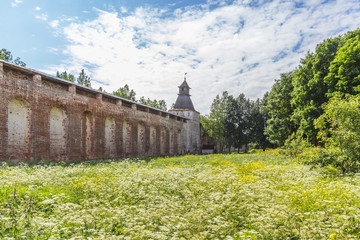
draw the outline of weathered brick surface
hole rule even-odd
[[[197,134],[197,129],[193,130],[193,120],[187,120],[187,117],[180,117],[173,114],[154,109],[84,87],[27,69],[4,62],[0,62],[0,161],[27,161],[43,159],[48,160],[71,160],[126,157],[145,155],[178,154],[189,152],[199,152],[195,145],[187,142]],[[14,112],[9,111],[9,105],[12,101]],[[29,126],[29,137],[24,133]],[[16,143],[9,144],[10,139]],[[26,109],[30,109],[27,116]],[[9,131],[13,135],[8,137]],[[28,147],[21,145],[28,144]]]

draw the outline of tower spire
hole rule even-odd
[[[193,104],[190,98],[190,93],[189,95],[190,88],[186,81],[187,73],[185,73],[183,83],[179,86],[179,90],[178,97],[174,106],[174,109],[184,109],[193,110],[195,111]]]

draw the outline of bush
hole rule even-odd
[[[324,114],[320,118],[315,121],[316,128],[319,129],[319,138],[324,142],[326,149],[322,156],[318,156],[325,158],[320,162],[339,168],[343,173],[351,171],[358,171],[360,162],[360,110],[359,95],[355,96],[348,96],[343,99],[339,97],[332,98],[324,107]]]
[[[306,140],[299,134],[298,133],[296,134],[293,133],[285,142],[285,154],[292,156],[296,156],[304,152],[305,149],[311,147],[311,144]]]

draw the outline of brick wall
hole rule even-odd
[[[184,139],[185,130],[190,121],[185,117],[155,109],[88,88],[41,73],[4,62],[0,60],[0,161],[62,160],[76,160],[123,157],[179,154],[186,152],[186,139]]]

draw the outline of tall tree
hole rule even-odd
[[[0,52],[0,59],[13,63],[20,66],[25,67],[26,65],[18,56],[14,61],[12,53],[9,51],[5,49],[1,49]]]
[[[293,77],[293,72],[289,72],[281,75],[280,79],[276,80],[269,94],[265,97],[263,101],[265,102],[268,118],[266,122],[265,133],[267,135],[267,139],[274,145],[279,147],[284,145],[286,139],[296,130],[294,124],[291,120],[291,116],[293,113],[293,109],[291,103],[293,87],[292,83]]]
[[[212,138],[219,143],[220,147],[220,150],[223,151],[226,143],[225,132],[225,127],[224,125],[227,112],[227,108],[229,103],[229,95],[227,91],[223,91],[221,98],[218,94],[215,99],[214,99],[210,109],[210,114],[201,117],[200,121],[206,133]]]
[[[231,95],[229,98],[226,115],[225,122],[225,135],[226,141],[229,147],[233,146],[239,149],[245,145],[246,150],[249,142],[249,129],[250,113],[250,109],[251,103],[249,99],[248,100],[242,92],[235,100]]]
[[[328,86],[329,92],[329,96],[338,95],[342,95],[349,94],[354,95],[358,94],[357,88],[360,84],[360,33],[360,29],[351,33],[350,36],[345,36],[344,45],[339,49],[335,58],[331,63],[329,74],[325,77],[325,81]]]
[[[255,148],[259,148],[265,150],[265,148],[271,146],[265,134],[265,130],[266,122],[268,118],[268,113],[265,107],[266,103],[267,95],[265,95],[263,99],[259,99],[250,102],[250,111],[248,125],[249,137],[249,141],[253,146]]]
[[[134,90],[132,88],[131,91],[129,87],[126,83],[124,86],[125,87],[121,87],[117,90],[113,92],[113,94],[119,97],[121,97],[132,101],[136,101],[136,97],[135,99],[136,94]]]
[[[90,77],[85,73],[84,69],[82,69],[77,79],[77,83],[88,87],[91,87]]]
[[[314,120],[323,114],[322,104],[328,102],[335,92],[355,94],[355,87],[360,84],[359,74],[359,41],[360,29],[348,33],[343,36],[328,39],[317,45],[315,53],[309,54],[302,60],[298,70],[295,71],[293,81],[294,89],[292,95],[292,105],[294,112],[291,119],[299,126],[298,133],[317,145],[317,135],[318,131],[314,126]]]

